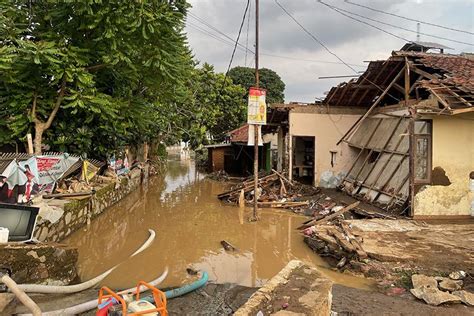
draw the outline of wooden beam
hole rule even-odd
[[[412,65],[411,66],[411,70],[416,73],[423,76],[424,77],[430,79],[439,79],[438,77],[434,75],[420,69]]]
[[[380,96],[372,105],[365,114],[356,121],[335,145],[339,145],[343,139],[345,139],[355,128],[359,126],[361,122],[367,118],[373,110],[380,102],[388,92],[393,85],[400,77],[403,73],[405,68],[404,66],[391,82]]]
[[[373,166],[366,176],[362,182],[363,183],[365,183],[368,179],[372,173],[380,158],[384,152],[385,148],[386,149],[395,133],[403,119],[404,118],[399,118],[397,122],[397,123],[387,139],[382,149],[377,157],[376,161],[374,162]],[[359,188],[358,193],[360,190]],[[368,156],[369,157],[370,153]]]
[[[319,221],[314,222],[314,225],[318,225],[321,224],[326,223],[331,220],[358,206],[360,203],[360,201],[357,201],[353,203],[334,213],[327,216],[322,219],[318,220]]]
[[[446,109],[451,109],[448,103],[439,95],[432,89],[430,87],[426,88],[437,98],[444,107]]]
[[[342,180],[341,183],[343,183],[347,178],[349,176],[353,169],[356,165],[363,152],[369,144],[375,134],[383,119],[378,119],[377,125],[376,126],[370,135],[367,139],[366,143],[364,144],[363,148],[361,148],[354,162],[349,170]],[[360,169],[355,178],[356,179],[359,174],[361,170]],[[367,156],[366,159],[363,164],[363,166],[364,166],[367,159]]]
[[[458,114],[466,113],[470,112],[474,112],[474,108],[466,108],[462,109],[455,109],[451,110],[451,114],[455,115]]]
[[[388,60],[383,66],[373,80],[373,82],[376,82],[378,79],[383,73],[386,68],[387,68],[390,63]],[[366,96],[370,90],[368,89],[363,93],[359,99],[358,98],[357,104],[361,102]],[[374,85],[374,84],[370,84],[374,87],[378,89],[380,89]],[[396,66],[393,68],[397,68]]]

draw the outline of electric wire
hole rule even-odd
[[[342,15],[366,25],[367,25],[380,31],[399,39],[409,43],[413,41],[410,40],[405,38],[388,31],[377,26],[367,22],[354,17],[345,13],[330,5],[325,3],[320,0],[315,0],[319,3],[337,12]]]
[[[261,52],[260,55],[272,57],[276,58],[292,60],[299,61],[319,63],[326,64],[345,64],[341,62],[320,60],[299,58],[295,57],[285,56]],[[226,42],[226,44],[233,46],[235,42],[235,40],[231,38],[226,34],[210,24],[206,22],[206,23],[200,22],[202,23],[211,29],[223,35],[227,39],[233,43]],[[200,32],[205,34],[222,42],[224,42],[223,38],[204,29],[200,27]],[[239,42],[238,47],[243,52],[246,50],[253,55],[254,51],[247,47],[242,45]],[[366,65],[347,63],[350,65],[356,67],[361,67],[365,69]],[[195,20],[199,22],[204,20],[200,18],[194,14]],[[195,26],[194,28],[196,28],[195,24],[191,23],[188,19],[187,24]]]
[[[281,5],[278,1],[279,0],[274,0],[277,5],[298,25],[302,30],[314,40],[318,43],[329,53],[338,59],[338,60],[349,68],[356,73],[357,73],[357,69],[356,71],[352,66],[348,64],[342,59],[337,55],[330,50],[325,44],[310,32],[295,18],[286,10],[286,8]]]
[[[362,18],[368,20],[388,26],[396,28],[413,33],[435,38],[443,40],[466,45],[474,46],[474,44],[456,40],[436,35],[420,32],[403,27],[392,24],[375,19],[359,14],[340,8],[332,5],[328,4],[321,0],[318,0],[318,2],[342,14],[340,11],[344,12],[348,14]]]
[[[278,0],[274,0],[275,2],[282,10],[284,12],[307,34],[327,51],[332,55],[334,56],[345,65],[355,73],[359,75],[358,71],[356,70],[336,54],[329,49],[325,44],[314,35],[310,32],[295,18],[293,16],[283,5],[278,2]],[[365,76],[362,81],[366,81],[383,92],[386,89],[384,89],[372,81],[367,78],[367,76]],[[395,97],[389,93],[386,94],[395,100],[400,101],[400,99]]]
[[[250,3],[250,0],[247,0],[247,2],[242,20],[239,29],[238,33],[232,53],[227,69],[225,73],[223,83],[220,91],[216,97],[221,97],[226,84],[228,73],[230,71],[237,47],[239,43],[240,36],[243,28]]]
[[[346,3],[373,11],[392,16],[411,21],[416,22],[427,25],[453,31],[474,35],[474,32],[458,29],[441,25],[416,19],[411,18],[393,13],[374,8],[349,1],[350,0],[345,0]]]

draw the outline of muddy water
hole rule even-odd
[[[81,278],[87,280],[103,272],[117,263],[123,263],[102,283],[114,288],[132,287],[138,280],[151,280],[161,274],[165,267],[169,266],[169,274],[163,286],[177,286],[187,282],[193,277],[187,275],[186,268],[201,269],[209,273],[210,280],[219,283],[230,282],[248,286],[259,286],[277,273],[292,259],[298,259],[322,268],[323,272],[336,282],[355,287],[368,288],[372,285],[369,281],[330,271],[323,261],[304,244],[302,236],[294,229],[306,219],[288,212],[275,210],[262,210],[260,214],[261,220],[253,223],[247,222],[252,209],[241,210],[237,207],[224,205],[215,197],[225,189],[224,184],[206,179],[196,171],[191,161],[170,160],[166,176],[152,178],[148,186],[136,191],[94,220],[88,228],[76,232],[66,241],[79,248],[79,267]],[[127,259],[148,237],[148,229],[156,230],[156,238],[151,247],[133,258]],[[226,240],[239,249],[235,252],[226,252],[220,244],[220,240]]]

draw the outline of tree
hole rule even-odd
[[[196,68],[193,73],[188,82],[188,88],[192,97],[185,106],[177,108],[177,111],[182,114],[184,119],[183,126],[185,130],[183,135],[184,140],[189,140],[193,149],[211,141],[218,141],[223,139],[227,131],[237,128],[245,122],[246,108],[246,103],[241,98],[246,92],[241,86],[233,84],[229,77],[225,78],[224,74],[215,73],[212,65],[205,63],[200,68]]]
[[[80,129],[81,134],[92,142],[86,142],[78,147],[94,150],[92,143],[94,136],[104,151],[109,147],[132,140],[136,142],[151,138],[160,126],[151,120],[161,105],[174,102],[176,90],[181,89],[192,68],[191,57],[183,30],[187,4],[185,0],[167,1],[83,1],[79,2],[61,1],[37,1],[18,0],[0,2],[0,113],[5,114],[6,130],[0,131],[0,141],[6,143],[24,136],[33,126],[35,154],[41,153],[44,133],[54,126],[58,129],[50,133],[55,136],[60,132],[64,139],[55,139],[57,146],[68,146],[67,137]],[[72,137],[68,143],[74,143],[77,137]],[[61,115],[61,123],[55,121]]]
[[[259,69],[260,87],[267,90],[266,101],[268,104],[275,103],[284,103],[284,95],[285,85],[278,74],[274,70],[263,68]],[[249,88],[255,86],[255,71],[253,68],[245,67],[238,66],[233,68],[229,71],[228,75],[232,80],[235,84],[239,84],[246,89],[247,93],[243,99],[247,100]]]

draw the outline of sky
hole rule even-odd
[[[333,53],[329,52],[296,24],[273,0],[260,0],[260,51],[259,60],[260,68],[269,68],[277,72],[286,84],[285,95],[285,102],[311,102],[324,97],[331,87],[352,78],[318,79],[324,76],[351,76],[366,69],[368,61],[388,58],[392,51],[400,49],[405,43],[404,39],[412,41],[416,40],[417,23],[352,5],[342,0],[322,0],[328,4],[373,19],[415,31],[411,32],[353,16],[358,19],[374,25],[393,34],[391,35],[340,14],[315,0],[277,0],[301,24]],[[225,72],[231,59],[233,44],[222,33],[235,40],[241,24],[247,0],[190,0],[191,7],[187,18],[186,29],[189,44],[197,61],[201,63],[207,62],[215,66],[216,71]],[[452,28],[474,32],[474,0],[350,0],[352,2],[399,15]],[[444,52],[455,54],[474,51],[474,35],[453,31],[420,23],[420,32],[446,38],[440,39],[420,34],[420,40],[439,43],[454,49]],[[255,37],[255,0],[250,0],[249,16],[245,20],[240,37],[241,49],[237,49],[231,67],[240,66],[254,67],[254,55],[244,48],[254,51]],[[344,65],[336,56],[349,65]],[[463,44],[452,41],[467,42]]]

